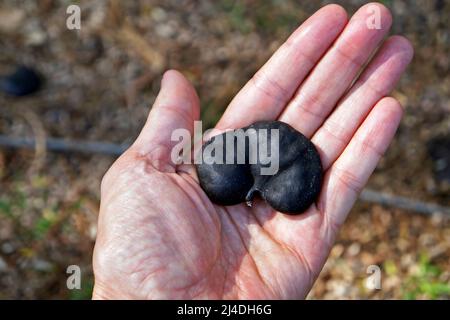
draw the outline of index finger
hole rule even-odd
[[[240,128],[259,120],[271,120],[276,118],[281,112],[298,87],[343,29],[347,21],[347,15],[344,9],[340,6],[332,4],[321,8],[301,25],[273,55],[266,63],[241,90],[231,102],[215,128],[219,129]]]

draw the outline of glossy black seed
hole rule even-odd
[[[5,77],[0,80],[0,89],[5,93],[9,95],[16,96],[23,96],[31,94],[38,90],[41,85],[41,79],[37,72],[30,68],[23,66],[19,66],[12,74]]]
[[[204,157],[202,163],[197,165],[197,171],[201,187],[213,202],[222,205],[234,205],[246,201],[250,203],[255,196],[260,196],[275,210],[288,214],[298,214],[303,212],[316,200],[321,188],[322,180],[322,167],[319,155],[315,147],[307,138],[287,124],[277,121],[261,121],[241,129],[251,134],[245,136],[245,148],[239,152],[236,146],[236,131],[231,131],[215,137],[205,143],[202,149]],[[263,129],[267,132],[267,145],[257,147],[265,147],[270,158],[270,144],[272,140],[271,129],[279,129],[279,150],[278,155],[279,169],[274,175],[261,175],[261,168],[270,166],[261,162],[258,158],[256,163],[250,161],[255,154],[255,149],[249,148],[250,138]],[[225,141],[227,137],[233,141],[234,164],[225,164],[227,148]],[[222,152],[223,163],[212,163],[207,151],[214,147]],[[242,163],[237,162],[237,155],[241,156]],[[254,129],[254,131],[246,131],[249,129]],[[213,158],[216,153],[212,153]]]

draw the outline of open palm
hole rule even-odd
[[[101,204],[94,258],[95,285],[94,298],[228,298],[232,299],[285,298],[305,298],[325,262],[339,229],[361,190],[390,142],[401,119],[402,107],[394,98],[386,97],[412,58],[413,51],[408,41],[400,36],[392,36],[382,43],[390,27],[391,19],[389,11],[380,4],[369,4],[359,9],[348,22],[345,10],[335,4],[323,7],[300,26],[236,96],[217,125],[217,129],[240,128],[259,120],[280,120],[286,122],[311,139],[319,151],[325,172],[322,191],[317,201],[303,215],[291,216],[274,211],[260,199],[250,208],[244,204],[226,207],[214,205],[199,186],[194,166],[190,165],[175,165],[170,160],[172,130],[180,128],[193,129],[193,122],[199,118],[199,101],[194,89],[180,73],[169,70],[163,77],[161,90],[143,129],[133,146],[122,155],[109,170],[102,181]],[[380,28],[370,28],[367,22],[372,14],[380,14]],[[365,64],[380,45],[379,49],[369,64]]]

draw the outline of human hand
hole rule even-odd
[[[383,40],[391,25],[391,15],[381,4],[368,4],[359,9],[348,23],[344,9],[336,5],[329,5],[319,10],[299,27],[235,97],[217,125],[217,129],[240,128],[259,120],[280,120],[286,122],[312,140],[320,154],[324,170],[323,187],[318,199],[304,214],[294,216],[277,213],[261,200],[255,200],[251,208],[243,204],[226,207],[213,205],[200,187],[193,165],[175,165],[171,160],[171,132],[181,127],[193,131],[193,122],[199,118],[199,101],[194,89],[180,73],[172,71],[165,72],[160,91],[143,130],[133,145],[113,164],[102,181],[97,241],[94,252],[95,285],[93,298],[182,298],[251,299],[266,298],[289,299],[306,297],[325,262],[339,230],[353,204],[393,137],[402,115],[402,106],[393,98],[387,96],[412,58],[413,50],[406,38],[398,36],[388,38],[357,80],[353,82],[359,71]],[[379,9],[381,29],[368,29],[367,20],[373,13],[368,7]]]

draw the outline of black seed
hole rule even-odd
[[[15,96],[23,96],[31,94],[38,90],[41,85],[41,79],[37,72],[30,68],[23,66],[19,66],[15,71],[15,72],[1,79],[0,83],[0,87],[3,92],[10,95]]]
[[[273,208],[278,211],[289,214],[298,214],[304,212],[316,200],[321,188],[322,180],[322,167],[320,157],[315,147],[307,138],[287,124],[279,121],[260,121],[242,129],[249,134],[245,136],[245,147],[239,154],[236,144],[236,131],[230,131],[215,137],[205,143],[202,149],[204,155],[209,155],[208,149],[214,148],[223,152],[222,163],[206,163],[210,158],[204,158],[202,163],[197,165],[197,170],[201,187],[214,203],[222,205],[233,205],[244,202],[251,203],[254,196],[260,196]],[[255,149],[249,147],[249,143],[256,133],[260,133],[262,129],[267,129],[267,146],[268,157],[272,156],[270,152],[270,145],[272,137],[270,129],[279,129],[279,169],[274,175],[261,175],[261,169],[270,165],[262,163],[258,157],[256,164],[250,161],[255,154]],[[226,164],[226,142],[227,135],[234,143],[234,164]],[[244,159],[244,163],[236,163],[238,154]],[[254,129],[253,134],[249,133],[248,129]],[[257,145],[258,149],[264,145]],[[217,154],[213,153],[213,157]]]

